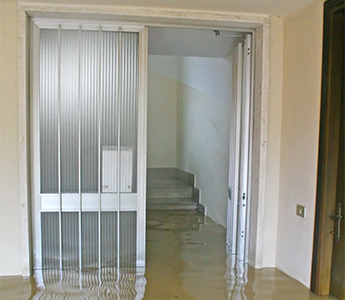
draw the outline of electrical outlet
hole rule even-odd
[[[299,205],[297,205],[296,211],[296,215],[301,217],[304,218],[305,218],[306,210],[305,206]]]

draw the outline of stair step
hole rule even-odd
[[[176,178],[176,168],[148,168],[147,171],[147,176],[148,180],[152,179],[167,178],[172,178],[170,179]]]
[[[185,203],[167,204],[147,204],[147,209],[150,210],[196,210],[197,208],[197,203],[193,202],[188,202],[190,203]]]
[[[204,206],[199,203],[200,199],[200,191],[195,187],[195,175],[176,168],[147,168],[147,187],[146,192],[147,200],[147,209],[152,210],[193,211],[204,212],[205,210]]]
[[[194,201],[190,198],[147,198],[147,204],[172,204],[185,203],[189,203],[194,202],[192,203],[196,202]]]
[[[188,184],[180,180],[173,178],[157,178],[155,179],[148,179],[147,182],[147,186],[148,188],[163,187],[184,187],[189,186]]]
[[[148,181],[153,180],[172,179],[177,180],[184,183],[185,185],[194,186],[195,182],[195,175],[179,169],[175,168],[148,168],[147,171],[147,177]]]
[[[153,188],[148,188],[147,191],[147,198],[192,198],[192,187],[157,187]]]

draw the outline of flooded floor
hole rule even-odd
[[[274,269],[255,270],[247,265],[236,261],[232,256],[226,253],[225,240],[225,229],[211,220],[193,212],[179,212],[149,211],[147,215],[147,268],[123,269],[110,268],[99,270],[92,270],[80,271],[76,270],[62,271],[50,271],[36,272],[34,277],[27,279],[20,277],[0,277],[0,299],[85,299],[164,300],[176,299],[183,300],[248,300],[252,299],[259,300],[325,300],[336,299],[331,297],[319,297],[315,295],[302,285],[279,271]]]

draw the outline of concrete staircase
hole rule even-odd
[[[175,168],[148,168],[147,173],[147,210],[194,210],[205,213],[205,207],[200,202],[200,191],[195,186],[195,175],[183,171]]]

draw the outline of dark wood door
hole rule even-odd
[[[345,83],[344,70],[344,37],[345,33],[344,29],[345,25],[344,20],[344,8],[336,11],[333,17],[333,27],[335,31],[335,38],[339,38],[339,45],[335,46],[335,50],[338,57],[338,62],[339,64],[335,71],[343,83],[338,87],[336,87],[335,96],[340,101],[340,116],[339,137],[337,175],[336,194],[335,212],[332,218],[334,221],[334,227],[333,248],[331,274],[330,294],[341,300],[345,300],[345,221],[344,214],[345,202],[344,197],[345,193],[344,174],[345,171],[344,166],[344,142],[345,126],[344,111],[345,107],[344,102],[344,88]]]
[[[333,249],[332,260],[331,275],[330,294],[342,300],[345,300],[345,275],[344,277],[345,269],[345,217],[344,211],[345,205],[344,196],[345,192],[344,175],[345,170],[344,167],[344,150],[345,152],[344,143],[344,133],[345,135],[344,126],[344,87],[342,91],[341,120],[340,127],[338,161],[337,180],[336,197],[336,206],[335,213],[332,218],[334,221],[334,228]]]
[[[345,25],[344,20],[345,0],[327,0],[324,7],[324,30],[321,108],[318,177],[316,206],[313,263],[311,290],[320,295],[332,295],[341,300],[345,300],[345,221],[344,212],[345,208],[344,197],[344,126],[344,95],[345,81],[344,74],[345,54],[344,49]]]

